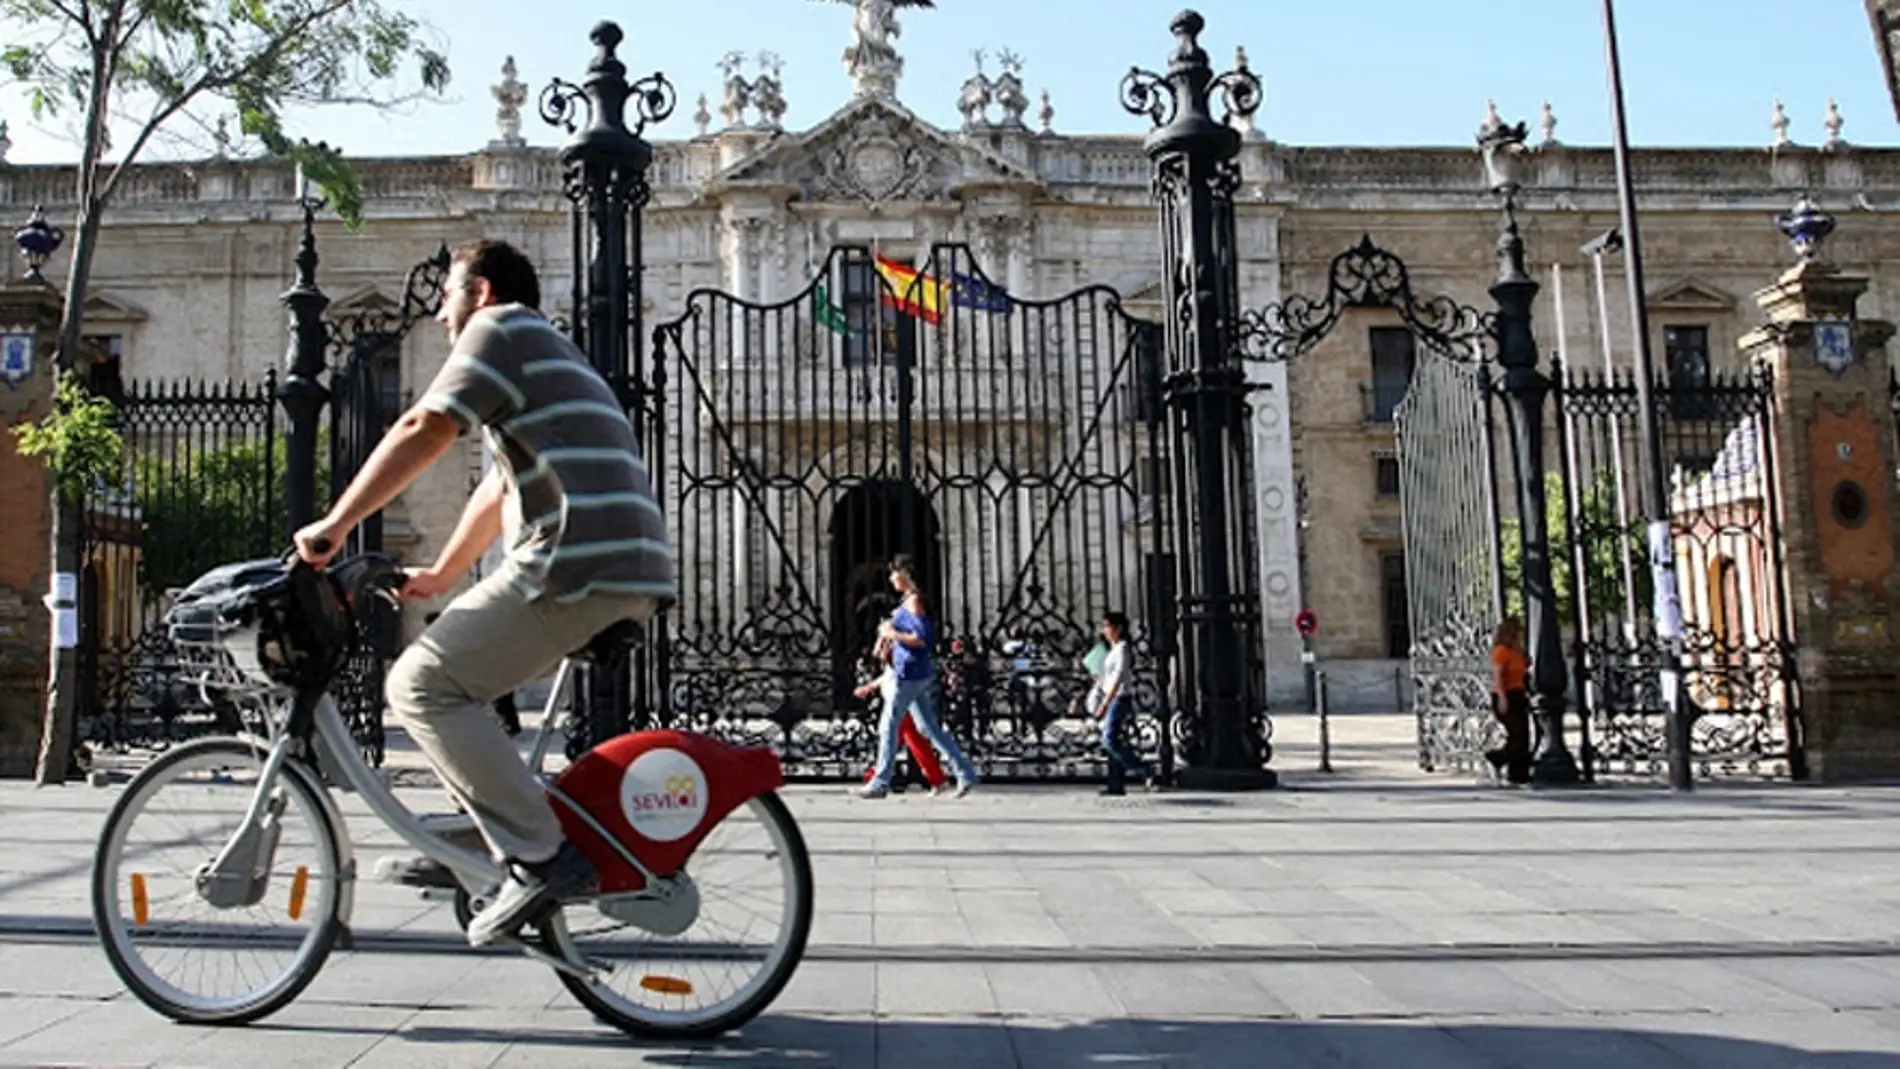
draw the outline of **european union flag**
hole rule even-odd
[[[951,276],[952,299],[954,306],[995,313],[1007,313],[1010,309],[1010,299],[1006,289],[973,276],[952,271]]]

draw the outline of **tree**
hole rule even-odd
[[[45,458],[58,495],[75,500],[97,485],[111,485],[120,471],[124,443],[116,425],[113,404],[89,393],[75,375],[62,372],[57,382],[56,402],[62,417],[31,422],[12,428],[21,455]]]
[[[1640,614],[1648,609],[1652,587],[1641,518],[1632,515],[1626,523],[1618,516],[1614,470],[1601,467],[1581,496],[1580,520],[1587,539],[1585,564],[1587,600],[1594,621],[1624,612],[1627,578],[1633,581],[1635,606]],[[1551,557],[1551,572],[1560,624],[1567,627],[1572,620],[1575,586],[1572,528],[1568,518],[1564,481],[1559,473],[1546,473],[1546,521]],[[1522,543],[1521,523],[1513,517],[1502,522],[1501,547],[1507,613],[1524,618]]]
[[[0,71],[26,91],[35,120],[71,110],[77,119],[76,213],[56,360],[61,372],[73,370],[82,334],[82,311],[103,218],[130,169],[160,135],[187,141],[186,128],[209,129],[209,112],[235,110],[241,134],[277,157],[297,164],[352,227],[359,226],[363,196],[360,184],[337,149],[288,138],[280,121],[286,108],[314,104],[360,104],[383,108],[443,90],[450,78],[446,57],[426,42],[422,24],[379,0],[0,0],[5,45],[0,47]],[[75,651],[54,648],[38,774],[41,784],[64,782],[73,726],[72,679]],[[51,513],[55,573],[76,574],[79,506],[75,495],[59,492]],[[56,406],[46,432],[59,441],[64,410]],[[404,93],[393,88],[411,62],[417,81]],[[107,163],[114,135],[128,137],[115,162]]]
[[[279,435],[269,444],[254,441],[189,451],[179,458],[169,454],[134,474],[132,481],[143,532],[139,553],[139,585],[145,598],[161,597],[168,589],[186,586],[212,567],[243,559],[271,555],[288,524],[286,483],[288,463],[287,440]],[[316,479],[321,486],[328,478],[320,466]]]

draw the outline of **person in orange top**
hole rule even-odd
[[[1505,777],[1513,784],[1527,783],[1530,777],[1530,706],[1527,686],[1530,661],[1525,649],[1524,624],[1515,616],[1504,619],[1494,632],[1492,650],[1494,714],[1506,730],[1505,746],[1488,751],[1485,755],[1495,774]]]

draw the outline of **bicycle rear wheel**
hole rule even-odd
[[[767,1007],[788,982],[804,954],[813,912],[813,881],[808,851],[791,813],[775,792],[757,796],[722,820],[695,852],[687,867],[701,900],[693,925],[675,936],[663,936],[610,918],[590,900],[566,904],[543,928],[542,935],[552,953],[612,967],[608,975],[592,981],[557,972],[574,997],[604,1021],[638,1037],[675,1039],[713,1036],[740,1027]]]
[[[186,1023],[235,1024],[261,1019],[292,1001],[319,972],[339,932],[340,851],[335,828],[313,782],[302,768],[288,762],[274,784],[270,805],[275,814],[275,848],[258,854],[258,870],[235,906],[213,905],[199,876],[218,857],[241,824],[258,784],[267,752],[236,738],[207,738],[170,750],[133,778],[107,818],[93,865],[92,908],[95,926],[114,971],[140,1001],[165,1016]]]

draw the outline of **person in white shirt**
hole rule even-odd
[[[1130,625],[1127,616],[1117,610],[1103,614],[1101,633],[1108,646],[1101,673],[1087,700],[1087,709],[1101,721],[1101,739],[1107,755],[1107,784],[1101,793],[1108,796],[1124,796],[1126,779],[1131,775],[1143,781],[1145,790],[1156,789],[1156,780],[1140,757],[1122,740],[1122,728],[1132,710],[1132,668],[1127,640]]]

